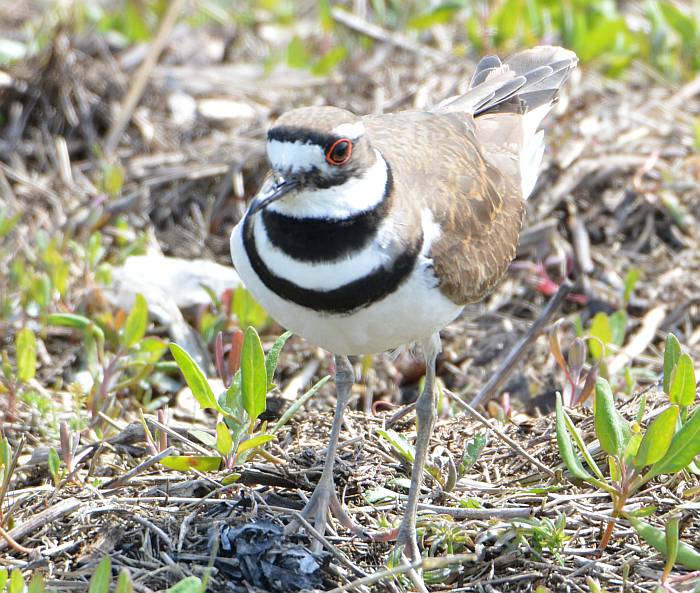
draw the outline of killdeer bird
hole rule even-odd
[[[304,511],[319,531],[324,532],[329,508],[346,525],[353,527],[335,495],[333,469],[342,419],[355,376],[347,355],[378,353],[416,342],[422,345],[427,369],[424,388],[416,403],[417,433],[413,471],[405,513],[396,536],[409,559],[419,555],[415,532],[417,499],[435,415],[434,398],[435,360],[441,348],[439,331],[458,316],[466,304],[479,300],[494,288],[515,255],[526,200],[535,185],[544,150],[543,133],[539,127],[577,61],[575,53],[559,47],[543,46],[521,52],[502,63],[496,55],[481,59],[465,94],[447,100],[433,110],[359,116],[335,107],[297,108],[282,115],[268,131],[266,148],[272,172],[231,236],[232,259],[240,277],[254,296],[279,323],[334,354],[337,402],[322,476]]]

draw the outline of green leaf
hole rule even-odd
[[[446,23],[451,21],[453,16],[462,8],[461,3],[455,2],[444,2],[432,8],[429,12],[412,17],[408,22],[407,27],[420,30],[431,28],[436,25]]]
[[[229,430],[225,423],[219,422],[216,427],[216,448],[223,457],[228,456],[231,452],[233,445],[233,441]]]
[[[625,36],[627,32],[627,24],[623,18],[612,19],[611,17],[603,20],[597,25],[586,32],[585,43],[577,44],[575,49],[582,62],[586,62],[591,60],[613,50],[613,49]]]
[[[400,494],[383,486],[379,486],[362,492],[363,497],[368,503],[373,505],[378,504],[383,504],[398,500],[400,498]]]
[[[596,381],[595,398],[595,414],[594,418],[596,435],[600,442],[602,448],[611,455],[622,455],[631,435],[631,431],[628,423],[619,413],[615,407],[614,398],[609,384],[605,379],[600,378]]]
[[[280,353],[287,340],[292,336],[292,331],[287,331],[277,338],[265,357],[265,364],[267,379],[267,387],[269,391],[274,385],[274,376],[277,366]]]
[[[151,35],[145,19],[146,15],[144,12],[145,5],[135,0],[127,0],[123,8],[122,19],[122,32],[127,36],[130,41],[135,42],[140,41],[144,42],[149,40]]]
[[[221,484],[224,486],[229,485],[235,483],[240,479],[241,475],[241,474],[236,472],[232,472],[226,476],[222,479],[221,480]]]
[[[696,381],[692,359],[687,353],[683,353],[679,358],[677,363],[672,371],[670,384],[669,395],[670,401],[684,407],[692,404],[695,398],[696,386]]]
[[[203,409],[213,409],[220,411],[218,403],[204,373],[199,366],[183,348],[173,342],[170,346],[170,350],[195,398]]]
[[[133,593],[133,587],[129,573],[127,569],[123,568],[120,573],[116,584],[115,593]]]
[[[91,269],[94,269],[104,255],[106,250],[102,247],[102,236],[100,232],[95,232],[89,237],[86,253],[88,263]]]
[[[317,8],[318,15],[318,19],[324,31],[327,32],[331,31],[333,29],[334,21],[332,16],[331,5],[330,0],[317,0],[316,4]]]
[[[48,470],[53,482],[57,486],[60,479],[60,459],[58,454],[55,448],[51,447],[48,454]]]
[[[694,42],[696,37],[696,22],[692,17],[685,14],[671,2],[668,1],[658,2],[658,6],[665,20],[679,35],[685,44],[689,44]]]
[[[216,436],[202,430],[196,429],[191,429],[187,431],[189,434],[207,446],[212,447],[210,448],[215,449],[217,444],[217,440]]]
[[[138,349],[139,360],[146,364],[154,364],[160,360],[165,352],[168,348],[168,344],[162,339],[155,337],[147,337],[140,340],[137,345]]]
[[[167,590],[167,593],[200,593],[202,586],[202,582],[197,576],[189,576],[184,578]]]
[[[35,573],[32,577],[28,586],[27,593],[45,593],[46,591],[44,580],[40,573]],[[0,591],[2,591],[1,587]]]
[[[563,407],[561,394],[557,393],[556,400],[556,431],[558,448],[563,461],[569,472],[574,478],[582,480],[587,480],[593,477],[585,469],[580,459],[576,453],[569,433],[566,427],[565,411]]]
[[[666,557],[667,553],[666,535],[665,530],[660,529],[649,524],[631,515],[625,516],[630,522],[635,530],[642,539]],[[700,570],[700,553],[694,548],[688,545],[683,542],[679,542],[678,550],[676,558],[676,563],[692,570]]]
[[[610,319],[607,314],[600,312],[592,318],[589,335],[594,339],[589,340],[589,347],[592,357],[596,360],[600,360],[606,353],[606,348],[608,344],[612,343],[612,331],[610,323]]]
[[[109,593],[109,589],[111,581],[111,561],[109,556],[105,556],[99,563],[94,572],[90,580],[89,587],[89,593]]]
[[[305,393],[301,397],[297,398],[293,404],[284,412],[282,416],[277,422],[272,429],[271,432],[275,433],[291,419],[307,401],[317,393],[323,385],[331,379],[330,375],[327,375],[322,378]]]
[[[626,445],[625,449],[623,453],[623,459],[625,464],[630,463],[635,457],[639,449],[643,437],[640,433],[631,431],[631,435]]]
[[[665,565],[664,574],[668,576],[676,562],[679,549],[679,531],[680,515],[674,514],[673,516],[669,517],[665,525],[666,562]]]
[[[220,467],[222,458],[218,456],[190,456],[184,455],[182,456],[172,456],[166,457],[161,460],[161,464],[166,467],[173,470],[185,472],[193,469],[203,472],[217,471]]]
[[[415,456],[415,449],[404,436],[391,429],[386,430],[381,429],[377,430],[377,434],[387,440],[395,451],[406,461],[410,463],[413,463]]]
[[[258,447],[266,443],[275,439],[276,437],[270,434],[261,434],[250,438],[244,441],[238,446],[237,454],[245,453],[244,452]]]
[[[627,313],[623,310],[618,310],[611,315],[609,319],[611,334],[611,343],[619,347],[623,345],[627,326]]]
[[[250,292],[240,285],[234,292],[232,308],[234,314],[238,320],[241,327],[243,329],[251,325],[255,327],[262,327],[267,320],[268,315],[266,311],[253,297]]]
[[[250,326],[246,329],[241,354],[241,389],[243,405],[250,419],[251,426],[266,407],[267,383],[267,374],[265,364],[265,355],[257,331]]]
[[[696,409],[690,418],[674,436],[666,454],[658,461],[651,466],[650,475],[652,477],[662,474],[671,474],[679,471],[685,468],[700,452],[700,407]]]
[[[21,211],[10,217],[5,216],[5,212],[0,212],[0,239],[8,235],[14,228],[21,218],[22,213]],[[1,587],[0,591],[2,591]]]
[[[0,592],[3,592],[5,590],[5,586],[8,580],[8,570],[4,568],[0,568]]]
[[[628,271],[625,277],[624,284],[624,289],[623,300],[625,304],[629,303],[630,298],[633,291],[636,285],[641,278],[642,274],[641,270],[636,267],[631,267]]]
[[[309,67],[312,61],[312,57],[305,45],[303,40],[296,35],[290,42],[287,48],[287,64],[293,68],[301,68],[301,69]]]
[[[75,328],[80,329],[84,329],[91,325],[91,321],[82,315],[62,313],[57,314],[52,314],[47,317],[47,323],[50,325],[54,325]]]
[[[218,402],[223,411],[224,416],[235,418],[240,418],[243,414],[243,406],[241,396],[241,374],[240,369],[234,374],[231,385],[219,397]]]
[[[458,475],[462,476],[468,472],[474,465],[478,459],[479,456],[487,444],[489,435],[488,431],[480,431],[474,435],[471,441],[467,442],[458,469]]]
[[[12,457],[12,453],[8,437],[3,437],[0,441],[0,487],[5,482],[9,482],[9,477],[8,473],[10,468]]]
[[[137,294],[132,308],[126,320],[121,337],[121,343],[123,347],[128,349],[138,343],[144,336],[147,328],[148,318],[148,305],[146,300],[141,294]]]
[[[24,579],[21,572],[19,568],[15,568],[11,571],[9,581],[7,589],[7,593],[24,593],[25,583]]]
[[[339,64],[345,60],[348,54],[347,48],[339,45],[332,48],[328,51],[315,63],[311,69],[311,73],[317,76],[326,76],[332,72]]]
[[[580,433],[566,411],[564,409],[563,414],[565,427],[571,437],[573,443],[575,448],[582,457],[588,467],[599,481],[604,480],[604,476],[587,447]]]
[[[663,374],[663,390],[666,394],[670,394],[670,387],[673,370],[681,355],[681,346],[675,334],[669,333],[666,340],[666,344],[664,353]]]
[[[675,432],[676,424],[679,413],[679,409],[677,405],[672,405],[659,414],[650,424],[645,433],[634,461],[635,467],[640,468],[653,464],[660,460],[667,452],[671,444]]]
[[[34,378],[36,371],[36,339],[33,331],[29,327],[24,327],[17,333],[16,340],[17,372],[18,379],[24,384]]]

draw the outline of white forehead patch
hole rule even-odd
[[[288,172],[296,172],[309,171],[314,168],[320,170],[324,170],[329,168],[325,160],[325,155],[323,149],[316,144],[305,143],[300,141],[293,142],[274,140],[268,140],[266,146],[268,158],[274,170]]]
[[[365,133],[365,129],[364,124],[360,121],[352,123],[345,123],[335,127],[332,131],[336,136],[348,138],[355,141]]]

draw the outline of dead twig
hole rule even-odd
[[[336,588],[329,591],[329,593],[342,593],[359,587],[365,585],[370,585],[411,571],[426,570],[432,570],[447,567],[458,563],[473,562],[476,556],[473,554],[461,554],[442,557],[422,558],[407,564],[402,564],[393,568],[377,572],[371,575],[358,579],[347,584]]]
[[[335,21],[351,29],[378,41],[383,42],[413,53],[425,58],[429,58],[441,62],[445,62],[453,59],[452,55],[437,50],[418,43],[403,35],[395,32],[390,32],[379,26],[363,19],[339,8],[332,8],[332,16]]]
[[[504,432],[488,419],[482,415],[460,397],[456,394],[444,388],[445,392],[476,419],[492,431],[515,451],[527,459],[536,467],[551,477],[555,477],[555,472],[550,468],[532,456],[522,447],[505,434]]]
[[[185,0],[173,0],[168,6],[155,38],[152,43],[148,54],[134,77],[133,82],[116,119],[114,120],[104,143],[104,151],[108,158],[114,153],[138,103],[142,96],[151,73],[156,64],[179,15],[185,4]]]
[[[566,279],[560,286],[557,292],[550,300],[538,319],[532,325],[523,337],[509,353],[492,377],[472,399],[470,406],[474,407],[491,398],[507,381],[516,365],[520,360],[529,346],[539,336],[561,305],[566,297],[573,288],[573,284]]]
[[[175,451],[175,447],[169,447],[156,455],[150,457],[126,473],[102,485],[101,490],[115,489],[124,486],[132,478],[159,462],[164,458],[170,455]]]
[[[71,513],[79,507],[81,503],[77,498],[72,497],[64,500],[44,511],[40,512],[16,527],[8,533],[9,537],[16,542],[40,528],[57,520],[66,515]],[[0,541],[0,551],[4,550],[9,544],[5,538]]]

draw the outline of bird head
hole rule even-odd
[[[290,111],[281,116],[269,130],[267,135],[266,150],[273,174],[272,178],[263,188],[249,208],[254,213],[277,201],[299,193],[341,186],[353,178],[361,177],[375,161],[376,157],[366,136],[362,120],[348,111],[333,107],[305,107]]]

